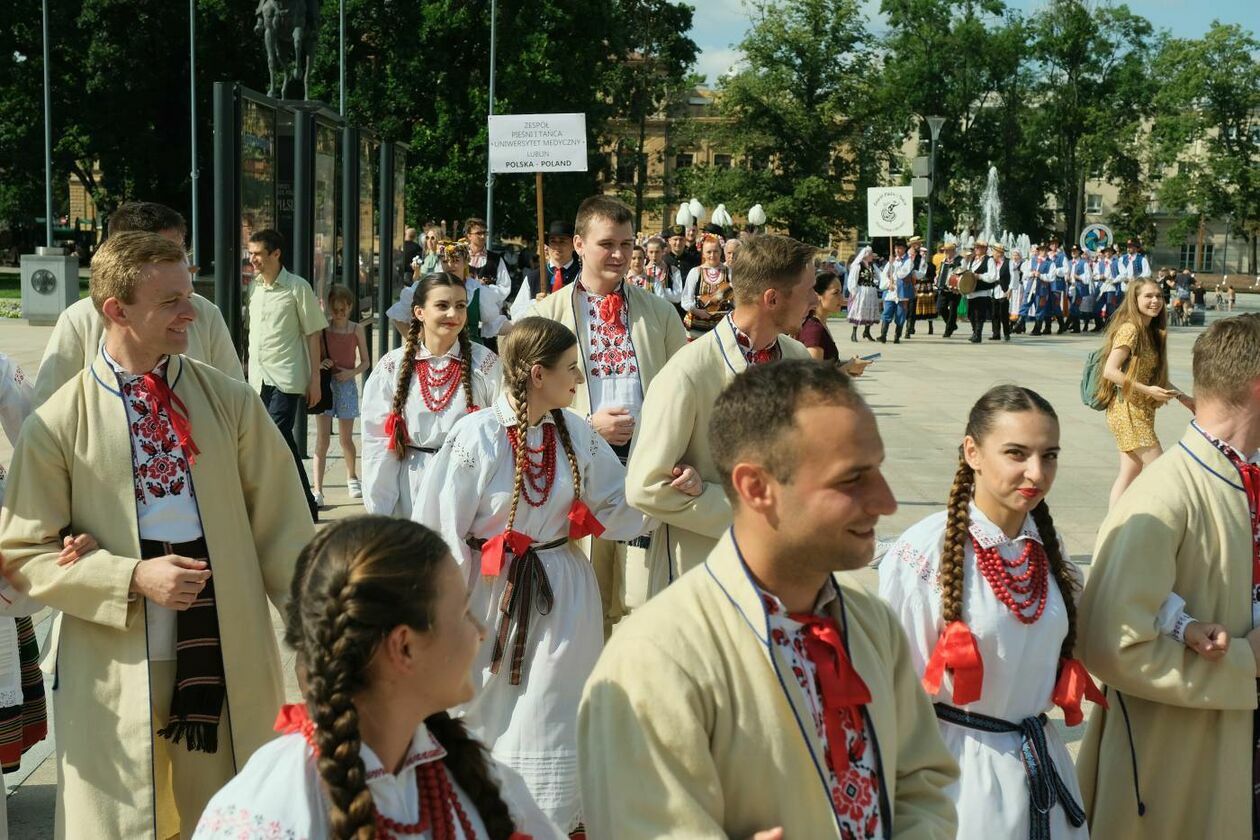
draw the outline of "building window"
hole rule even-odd
[[[1101,194],[1095,194],[1091,193],[1086,195],[1086,206],[1085,211],[1087,214],[1096,215],[1102,213],[1102,198]]]
[[[623,148],[618,151],[617,157],[616,174],[616,179],[619,183],[626,184],[630,184],[634,182],[636,169],[635,162],[636,155],[633,149],[629,148]]]
[[[1187,243],[1180,246],[1180,250],[1178,264],[1178,269],[1187,269],[1192,267],[1194,257],[1195,245]]]
[[[1211,272],[1214,259],[1214,244],[1210,242],[1205,242],[1202,257],[1202,263],[1197,270],[1202,271]]]
[[[675,164],[675,168],[678,169],[688,168],[693,166],[694,159],[694,155],[690,153],[683,153],[676,156]]]
[[[718,168],[725,169],[731,168],[732,164],[732,155],[728,154],[713,154],[713,165]]]

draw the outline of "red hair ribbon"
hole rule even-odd
[[[569,532],[569,539],[580,539],[589,536],[599,537],[606,531],[604,527],[585,503],[580,500],[575,500],[568,515],[570,523]]]
[[[1060,659],[1059,673],[1052,696],[1052,702],[1063,709],[1065,721],[1069,726],[1079,725],[1084,718],[1081,709],[1082,697],[1109,709],[1105,695],[1101,692],[1079,659]]]
[[[974,702],[982,696],[983,663],[975,637],[965,622],[958,620],[947,624],[928,662],[921,682],[929,696],[935,696],[939,691],[945,671],[949,670],[953,675],[953,685],[952,700],[954,705],[959,706]]]
[[[400,412],[392,411],[387,415],[384,428],[386,437],[392,441],[394,437],[396,430],[401,430],[403,444],[406,445],[410,442],[405,420]]]
[[[523,555],[533,543],[533,539],[527,535],[514,530],[508,530],[484,542],[481,551],[481,574],[487,576],[496,576],[500,574],[504,565],[506,552],[510,552],[513,556],[518,557]]]
[[[314,746],[314,723],[310,720],[307,708],[304,703],[282,704],[273,727],[275,731],[281,734],[301,733],[308,743]]]
[[[145,374],[143,378],[146,390],[145,397],[151,411],[156,414],[159,407],[164,410],[177,437],[189,466],[193,465],[200,451],[191,437],[191,426],[186,406],[170,387],[164,377],[151,372]]]

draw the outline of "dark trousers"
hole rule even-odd
[[[993,341],[1004,337],[1008,338],[1011,334],[1010,303],[1009,298],[993,299],[992,316],[993,331],[992,335]]]
[[[308,479],[293,436],[293,427],[301,401],[305,399],[304,394],[290,394],[279,391],[274,385],[264,384],[261,389],[260,396],[270,416],[279,429],[294,458],[303,491],[312,515],[313,520],[317,519],[317,510]]]
[[[954,291],[943,290],[938,293],[937,307],[938,313],[945,323],[945,334],[949,335],[957,330],[957,314],[960,301],[960,295]]]
[[[991,320],[994,298],[987,296],[973,298],[968,300],[968,315],[972,329],[973,337],[982,337],[984,327]]]

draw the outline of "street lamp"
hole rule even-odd
[[[488,108],[488,116],[492,118],[494,114],[495,96],[495,73],[497,40],[496,23],[496,0],[490,0],[490,38]],[[485,217],[488,249],[493,241],[493,228],[494,224],[493,209],[494,177],[489,154],[487,153],[486,202]]]
[[[928,195],[927,243],[929,259],[934,252],[933,229],[933,214],[934,194],[936,186],[936,170],[935,172],[937,142],[941,129],[946,121],[944,117],[936,116],[925,117],[931,133],[930,164],[930,173],[931,183]]]
[[[51,101],[50,90],[48,0],[44,0],[42,4],[43,73],[45,156],[46,245],[51,248],[53,244],[52,195],[51,134]]]

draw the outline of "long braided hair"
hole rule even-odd
[[[400,359],[391,412],[402,417],[412,381],[417,348],[423,340],[423,324],[415,313],[416,309],[424,306],[431,290],[442,287],[465,289],[464,281],[450,272],[435,272],[427,275],[419,281],[414,291],[411,319],[404,343],[403,353]],[[472,347],[465,322],[458,335],[461,355],[461,380],[467,407],[470,411],[475,404],[472,388]],[[405,424],[395,424],[389,447],[397,459],[401,460],[407,457],[407,432]]]
[[[965,548],[969,538],[970,516],[969,507],[975,493],[975,473],[963,456],[960,448],[959,463],[947,502],[947,520],[939,572],[941,591],[942,619],[945,624],[962,619]],[[1057,415],[1048,401],[1031,389],[1013,385],[999,385],[986,392],[973,406],[969,415],[965,434],[980,443],[991,430],[997,417],[1002,414],[1035,411],[1057,420]],[[1055,526],[1045,498],[1031,512],[1042,541],[1051,572],[1063,598],[1068,619],[1068,631],[1062,645],[1062,658],[1073,658],[1076,635],[1076,612],[1075,595],[1079,585],[1070,567],[1070,560],[1063,557]]]
[[[515,453],[513,489],[506,529],[512,530],[522,490],[527,453],[526,436],[528,425],[528,386],[533,366],[538,365],[551,369],[557,365],[562,354],[577,343],[576,336],[560,322],[540,317],[528,317],[515,323],[511,332],[500,342],[501,358],[505,385],[516,409],[518,447]],[[580,500],[582,492],[581,476],[569,430],[562,409],[556,408],[551,411],[558,435],[568,461],[574,487],[574,498]]]
[[[307,676],[305,694],[319,754],[317,768],[326,790],[332,836],[338,840],[374,840],[376,808],[365,779],[358,711],[352,698],[369,680],[368,666],[380,641],[401,624],[423,633],[433,629],[437,596],[436,583],[441,565],[449,561],[450,552],[442,538],[428,528],[406,520],[381,516],[362,516],[340,521],[318,534],[299,555],[286,612],[286,642],[294,649]],[[426,727],[448,753],[443,762],[460,789],[472,800],[492,839],[505,840],[516,830],[490,769],[487,751],[444,711],[427,717]]]

